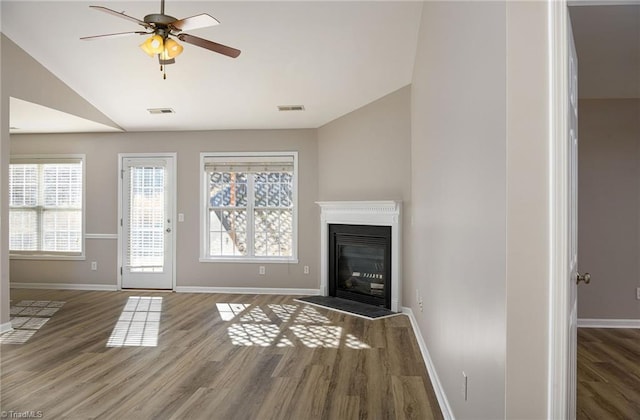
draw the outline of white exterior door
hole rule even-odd
[[[166,289],[174,289],[174,208],[175,186],[174,177],[175,155],[143,156],[121,155],[120,240],[120,258],[121,288]]]
[[[569,340],[568,353],[569,371],[567,389],[568,402],[567,407],[568,413],[568,419],[572,420],[576,418],[577,370],[577,288],[578,268],[578,215],[577,211],[578,195],[578,95],[577,74],[578,66],[577,57],[570,20],[568,19],[569,80],[568,85],[569,89],[568,126],[568,156],[569,160],[568,171],[568,191],[569,195],[568,206],[568,231],[569,291]]]

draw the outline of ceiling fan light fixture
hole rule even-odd
[[[164,51],[164,41],[161,36],[156,34],[150,37],[141,44],[140,48],[151,57],[155,55],[160,54]]]
[[[176,57],[181,54],[183,50],[183,46],[178,43],[174,40],[168,37],[164,43],[164,51],[163,49],[162,57],[166,59],[171,59]]]

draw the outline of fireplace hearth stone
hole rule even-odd
[[[387,309],[355,301],[329,296],[309,296],[306,297],[295,299],[300,302],[320,306],[329,309],[365,318],[370,320],[383,318],[399,314]]]

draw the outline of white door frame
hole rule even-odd
[[[549,276],[550,306],[549,333],[548,406],[548,419],[565,419],[569,413],[569,404],[571,399],[567,391],[570,378],[570,358],[569,351],[570,329],[569,309],[570,281],[568,273],[570,264],[568,251],[569,245],[568,225],[569,221],[569,161],[570,157],[567,138],[569,123],[568,115],[569,101],[569,50],[567,41],[569,36],[568,15],[568,5],[566,0],[549,0],[549,74],[551,87],[550,96],[550,180],[550,260],[551,266]]]
[[[171,189],[170,193],[173,197],[172,204],[170,209],[171,215],[173,233],[172,237],[172,250],[171,257],[173,261],[171,277],[172,277],[172,290],[176,290],[176,255],[177,229],[177,182],[177,152],[166,152],[162,153],[118,153],[118,217],[117,221],[118,225],[117,254],[117,289],[122,290],[122,268],[124,263],[123,258],[122,251],[124,243],[122,220],[123,220],[122,208],[123,178],[121,174],[123,173],[123,162],[125,158],[171,158],[173,161],[173,170],[171,176]]]

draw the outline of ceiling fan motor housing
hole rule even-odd
[[[167,15],[161,14],[149,14],[144,17],[144,22],[151,24],[155,24],[155,25],[160,27],[165,26],[165,27],[174,22],[178,20],[177,18]]]

